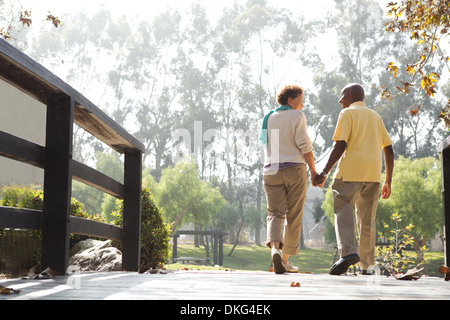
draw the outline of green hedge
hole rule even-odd
[[[0,272],[10,274],[14,276],[20,275],[30,268],[36,265],[36,271],[41,269],[40,261],[41,255],[41,230],[22,230],[0,229]],[[3,206],[42,210],[43,206],[43,191],[40,186],[23,186],[10,185],[0,188],[0,205]],[[73,198],[71,200],[70,215],[94,220],[104,222],[102,217],[95,215],[87,215],[84,204]],[[70,246],[88,237],[83,235],[70,234]]]
[[[143,188],[142,193],[141,226],[141,262],[140,271],[145,271],[151,268],[158,268],[162,267],[169,257],[170,251],[170,247],[169,243],[170,237],[170,228],[164,221],[159,208],[156,205],[154,197],[148,188]],[[123,204],[121,201],[118,212],[113,212],[113,216],[117,219],[113,223],[119,226],[123,226]]]
[[[170,231],[168,225],[164,222],[160,210],[157,206],[152,194],[148,188],[142,189],[141,232],[141,269],[145,269],[162,267],[168,259],[170,252],[169,244],[170,238]],[[41,234],[39,230],[4,230],[0,229],[0,272],[16,273],[19,270],[26,270],[33,266],[38,266],[36,270],[40,269],[40,260]],[[37,186],[6,186],[0,189],[0,205],[5,206],[27,208],[31,209],[42,210],[43,204],[43,191]],[[102,222],[105,222],[104,218],[98,215],[91,215],[87,214],[84,204],[73,198],[71,200],[70,215],[94,220]],[[119,210],[113,213],[116,220],[112,223],[122,227],[123,202],[119,200]],[[70,239],[71,246],[78,242],[87,238],[87,236],[71,234]],[[12,263],[16,265],[12,271],[11,268]],[[120,247],[120,242],[116,246]],[[4,268],[11,269],[5,271]]]

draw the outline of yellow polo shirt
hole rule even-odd
[[[334,178],[346,181],[369,182],[381,182],[382,156],[383,148],[393,144],[381,118],[376,112],[371,109],[367,108],[364,102],[359,101],[352,104],[340,112],[333,139],[335,141],[345,140],[347,144],[346,150],[340,160]]]

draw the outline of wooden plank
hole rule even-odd
[[[40,229],[41,225],[42,211],[29,209],[8,207],[0,206],[0,228],[28,229]]]
[[[0,156],[23,162],[40,168],[44,168],[44,154],[45,150],[44,147],[13,135],[2,131],[0,131]]]
[[[69,227],[70,233],[80,234],[90,236],[122,241],[122,228],[118,227],[114,225],[104,223],[79,217],[70,216],[70,220]]]
[[[78,181],[84,183],[88,185],[111,195],[117,198],[123,199],[124,191],[124,185],[108,176],[77,161],[73,160],[72,161],[73,178]]]
[[[125,153],[124,178],[125,193],[123,203],[123,239],[122,244],[123,252],[123,260],[122,265],[124,270],[129,271],[138,271],[140,260],[140,245],[141,223],[141,194],[142,172],[142,153],[138,150],[133,150]]]
[[[108,117],[94,105],[81,95],[76,95],[81,102],[76,102],[74,118],[76,124],[118,152],[123,154],[127,149],[138,149],[144,151],[144,145],[137,140],[111,119]]]
[[[0,78],[38,100],[44,104],[47,104],[47,97],[55,93],[64,93],[74,99],[76,109],[74,117],[75,123],[117,151],[123,153],[128,149],[138,149],[144,152],[144,146],[134,137],[116,123],[101,110],[85,97],[58,77],[19,50],[12,46],[4,40],[0,38]]]
[[[61,273],[65,273],[68,266],[69,252],[69,234],[68,225],[71,200],[72,174],[71,158],[72,154],[73,118],[74,100],[67,96],[62,94],[56,94],[49,97],[47,107],[47,117],[44,184],[44,197],[42,227],[42,268],[48,267]]]
[[[385,303],[403,304],[394,300],[413,300],[420,304],[425,300],[449,300],[449,283],[438,277],[423,277],[416,281],[398,281],[394,277],[378,276],[332,276],[325,274],[292,273],[288,275],[278,276],[266,271],[228,270],[167,270],[167,274],[159,274],[128,272],[76,272],[70,275],[56,277],[49,280],[36,279],[24,280],[20,278],[0,280],[1,286],[20,290],[19,294],[0,294],[0,300],[94,300],[126,300],[140,300],[153,307],[168,306],[164,317],[179,319],[181,310],[185,310],[190,300],[204,300],[209,302],[191,303],[191,306],[206,306],[215,307],[212,319],[217,318],[252,318],[252,312],[248,315],[225,315],[224,304],[234,304],[238,307],[248,305],[249,311],[252,303],[267,307],[269,314],[261,309],[261,318],[285,317],[287,305],[307,303],[312,300],[335,300],[338,304],[347,299],[349,304],[359,300],[364,304],[364,300],[371,300],[376,304]],[[187,316],[188,319],[206,319],[205,314]],[[290,287],[291,282],[300,282],[301,288]],[[409,308],[408,316],[417,309]],[[37,310],[28,308],[34,315]]]

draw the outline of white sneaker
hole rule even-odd
[[[298,273],[299,270],[298,267],[292,265],[289,261],[286,263],[285,264],[282,260],[283,265],[288,273]]]

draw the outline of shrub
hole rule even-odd
[[[9,273],[17,274],[18,270],[23,270],[31,267],[40,265],[41,247],[41,230],[10,230],[0,229],[0,268]],[[39,210],[43,210],[43,201],[44,193],[40,186],[5,186],[0,189],[1,195],[0,206],[16,207]],[[70,215],[94,220],[104,222],[100,216],[96,215],[87,215],[84,204],[71,197]],[[70,246],[88,237],[84,235],[70,234]]]
[[[387,241],[389,245],[380,247],[376,246],[376,260],[383,272],[389,274],[396,274],[416,266],[421,259],[419,259],[419,253],[409,250],[413,245],[414,239],[411,234],[412,230],[415,227],[411,224],[404,227],[401,226],[401,216],[397,213],[393,213],[390,218],[393,222],[389,225],[384,225],[385,231],[391,235],[386,237],[379,233],[381,241]]]
[[[156,205],[154,197],[147,187],[142,190],[141,228],[141,252],[140,271],[145,271],[145,269],[162,267],[169,257],[169,250],[170,230],[168,226],[164,221],[159,208]],[[118,212],[112,212],[116,219],[113,223],[121,227],[123,224],[123,202],[121,202]]]

